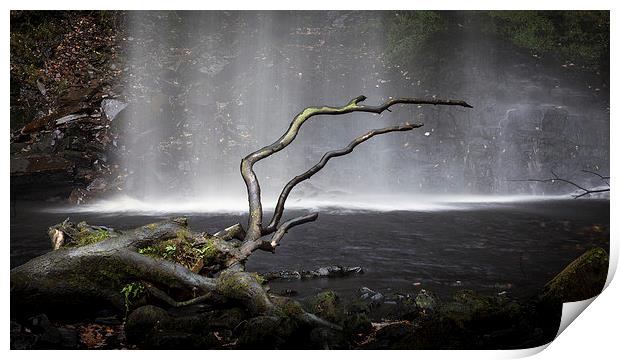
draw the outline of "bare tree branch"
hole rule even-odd
[[[356,138],[346,147],[341,149],[328,152],[324,154],[319,162],[307,171],[295,177],[288,182],[283,189],[280,195],[271,220],[268,226],[264,229],[264,233],[268,234],[275,231],[283,214],[285,203],[290,193],[295,186],[311,177],[322,169],[328,162],[331,158],[343,156],[352,152],[356,146],[368,140],[374,136],[391,132],[412,130],[423,126],[423,124],[405,124],[403,125],[393,126],[380,129],[375,129],[368,132],[363,135]]]
[[[356,112],[367,112],[379,114],[397,104],[419,104],[442,105],[453,105],[471,108],[472,106],[461,100],[446,100],[430,99],[408,98],[393,98],[378,106],[371,106],[359,105],[359,103],[365,100],[366,96],[358,96],[350,101],[347,105],[340,107],[331,107],[327,106],[319,107],[309,107],[305,109],[294,118],[286,132],[277,140],[273,143],[262,148],[246,156],[242,161],[240,167],[241,173],[247,188],[249,205],[249,222],[247,231],[245,241],[257,241],[263,234],[263,228],[262,223],[263,217],[263,213],[261,201],[261,191],[259,183],[253,168],[255,163],[287,147],[296,137],[300,128],[306,120],[317,115],[338,115]]]
[[[594,172],[595,171],[586,170],[582,170],[582,172],[589,173],[598,176],[603,182],[609,186],[610,185],[608,181],[606,181],[610,179],[610,177],[608,176],[603,176],[598,173]]]
[[[586,195],[593,194],[591,193],[596,193],[609,192],[610,190],[610,188],[606,188],[604,189],[588,190],[585,192],[581,194],[577,195],[574,196],[575,199],[580,198]]]
[[[272,252],[274,252],[280,241],[287,231],[292,227],[306,223],[315,221],[318,217],[318,213],[312,213],[310,214],[292,219],[285,222],[277,229],[269,242],[265,241],[261,242],[260,249]]]
[[[571,185],[577,188],[583,192],[572,197],[576,199],[591,194],[596,193],[609,192],[611,188],[599,189],[589,189],[582,186],[572,181],[566,179],[560,178],[552,169],[551,173],[555,177],[547,179],[511,179],[507,181],[516,182],[535,182],[548,183],[563,182]],[[610,177],[604,177],[596,173],[586,170],[582,170],[583,172],[592,173],[600,177],[604,180]]]

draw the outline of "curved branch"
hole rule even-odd
[[[259,183],[253,168],[255,163],[283,149],[291,143],[296,137],[300,128],[306,120],[317,115],[338,115],[356,112],[367,112],[379,114],[393,106],[399,104],[420,104],[460,106],[471,108],[473,107],[464,101],[457,100],[422,99],[418,98],[393,98],[378,106],[372,106],[358,105],[367,98],[362,95],[351,100],[347,105],[340,107],[309,107],[305,109],[295,117],[289,126],[288,130],[277,140],[273,143],[262,148],[246,156],[242,161],[240,167],[241,173],[247,188],[249,205],[249,222],[245,241],[254,241],[260,238],[263,234],[262,220],[263,214],[261,200],[261,191]]]
[[[275,252],[275,249],[278,245],[280,240],[289,229],[298,225],[314,221],[318,218],[318,213],[313,213],[291,219],[281,225],[272,237],[270,241],[263,241],[259,239],[252,241],[245,241],[239,250],[239,254],[236,258],[231,258],[227,264],[227,266],[232,266],[233,264],[240,263],[246,260],[255,250],[260,249],[266,251]]]
[[[280,241],[287,231],[293,227],[299,225],[306,223],[315,221],[318,217],[318,213],[312,213],[307,215],[295,218],[287,221],[280,226],[274,234],[269,242],[263,240],[259,246],[261,250],[269,251],[273,253],[278,245]]]
[[[346,147],[341,149],[328,152],[324,154],[319,162],[307,171],[295,177],[288,182],[283,189],[280,195],[271,220],[269,224],[264,230],[264,234],[268,234],[275,231],[283,214],[285,203],[290,193],[295,186],[311,177],[322,169],[328,162],[331,158],[343,156],[352,152],[356,146],[364,142],[377,135],[399,131],[409,131],[423,126],[423,124],[407,124],[372,130],[356,138]]]

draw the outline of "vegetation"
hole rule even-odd
[[[121,289],[121,293],[124,298],[126,310],[127,314],[129,312],[132,304],[144,294],[145,288],[143,284],[139,282],[132,282],[127,284]]]
[[[97,76],[91,76],[87,70],[93,68],[94,75],[99,75],[108,70],[100,65],[116,56],[113,45],[117,35],[121,30],[121,13],[109,11],[11,11],[10,38],[10,77],[11,129],[21,126],[42,114],[47,114],[47,110],[58,106],[59,98],[69,87],[83,85]]]
[[[609,11],[487,11],[468,14],[471,21],[466,24],[468,29],[478,34],[477,40],[484,41],[485,36],[496,37],[508,41],[539,56],[546,55],[569,66],[577,66],[587,71],[608,73],[609,63]],[[397,12],[392,17],[387,52],[392,62],[405,65],[423,51],[419,49],[434,39],[433,35],[441,33],[448,34],[457,29],[465,28],[464,22],[453,18],[459,16],[454,12],[424,11],[412,11],[408,12]],[[458,42],[459,38],[449,37],[449,41]]]

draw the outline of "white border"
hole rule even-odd
[[[4,149],[8,149],[9,117],[9,44],[8,40],[9,24],[9,9],[160,9],[316,9],[369,9],[433,9],[444,10],[467,9],[573,9],[577,10],[596,9],[611,9],[612,37],[611,63],[616,63],[618,56],[615,26],[618,22],[618,6],[612,1],[576,1],[572,0],[554,1],[527,0],[515,1],[490,1],[476,0],[464,1],[419,2],[403,1],[379,2],[341,1],[337,3],[328,0],[298,1],[244,1],[234,0],[207,2],[191,0],[162,1],[158,0],[146,1],[108,0],[95,2],[77,1],[6,1],[2,21],[5,36],[2,45],[5,66],[2,75],[4,93],[1,99],[5,115],[2,140]],[[616,282],[610,283],[617,266],[618,254],[616,231],[617,208],[612,201],[611,212],[612,234],[611,239],[609,286],[584,313],[541,353],[536,356],[541,359],[592,358],[609,358],[618,351],[616,347],[619,313],[620,288]],[[9,251],[4,251],[5,270],[2,274],[2,285],[5,293],[1,300],[3,332],[1,338],[2,348],[8,356],[18,358],[41,357],[84,357],[84,352],[51,351],[37,352],[8,352],[9,346]],[[391,351],[385,355],[401,358],[419,356],[443,359],[448,358],[478,359],[485,358],[509,358],[533,355],[547,346],[541,348],[517,351],[431,351],[417,352]],[[5,174],[2,178],[2,220],[5,250],[9,242],[9,202],[10,180],[8,172],[9,166],[9,155],[5,152],[0,161]],[[353,354],[343,354],[339,352],[322,352],[318,354],[313,351],[296,352],[278,351],[263,354],[274,359],[280,358],[290,360],[291,356],[303,358],[353,356],[357,358],[375,358],[382,355],[371,351],[360,351]],[[183,352],[181,356],[222,356],[237,358],[260,355],[241,352],[215,353],[211,354]],[[159,357],[169,357],[171,353],[160,351],[151,351],[147,353],[115,352],[113,356],[128,357],[140,356]],[[105,351],[91,352],[87,356],[95,358],[108,358],[113,355]],[[618,154],[618,145],[611,141],[611,165]],[[616,139],[618,132],[617,121],[611,120],[611,136]],[[618,84],[615,68],[611,67],[611,83]],[[611,166],[612,181],[617,178],[617,166]],[[612,103],[617,104],[616,98],[612,92]]]

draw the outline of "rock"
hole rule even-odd
[[[171,320],[169,314],[164,309],[151,305],[147,305],[135,309],[127,318],[125,325],[125,333],[128,341],[139,344],[145,342],[151,335],[151,334],[167,324],[165,323]]]
[[[53,326],[48,318],[45,314],[39,314],[29,319],[29,327],[37,337],[35,348],[46,349],[63,347],[64,340],[63,333],[57,328]]]
[[[363,273],[363,269],[359,266],[353,267],[348,267],[336,265],[331,265],[312,270],[285,270],[265,273],[261,274],[267,281],[278,279],[307,279],[323,277],[343,277]]]
[[[19,154],[12,154],[10,164],[11,178],[15,179],[19,178],[19,183],[23,185],[31,183],[45,183],[71,179],[71,171],[73,164],[62,157],[49,154],[36,154],[21,153]]]
[[[65,116],[58,119],[55,122],[56,125],[60,125],[69,123],[80,119],[89,117],[89,115],[87,114],[72,114]]]
[[[120,112],[126,108],[128,104],[119,100],[113,99],[104,99],[101,103],[101,111],[106,117],[109,121],[113,121],[117,116]]]
[[[601,248],[594,248],[589,250],[572,262],[550,281],[544,286],[542,298],[547,301],[556,302],[571,302],[583,300],[591,298],[600,294],[603,289],[607,276],[609,265],[609,258],[607,252]]]
[[[398,321],[394,322],[380,323],[372,324],[377,330],[373,341],[365,345],[365,348],[372,349],[411,349],[414,342],[414,327],[409,321]]]
[[[337,265],[328,266],[319,268],[315,270],[309,271],[302,271],[301,273],[302,277],[306,278],[325,277],[341,277],[350,275],[363,273],[363,269],[360,267],[345,267]]]
[[[23,350],[32,349],[36,343],[37,337],[29,330],[28,330],[20,324],[14,321],[10,321],[10,350]]]
[[[371,302],[376,304],[380,303],[385,299],[384,295],[378,292],[376,292],[366,287],[364,287],[360,289],[361,294],[360,299],[366,300],[370,300]]]

